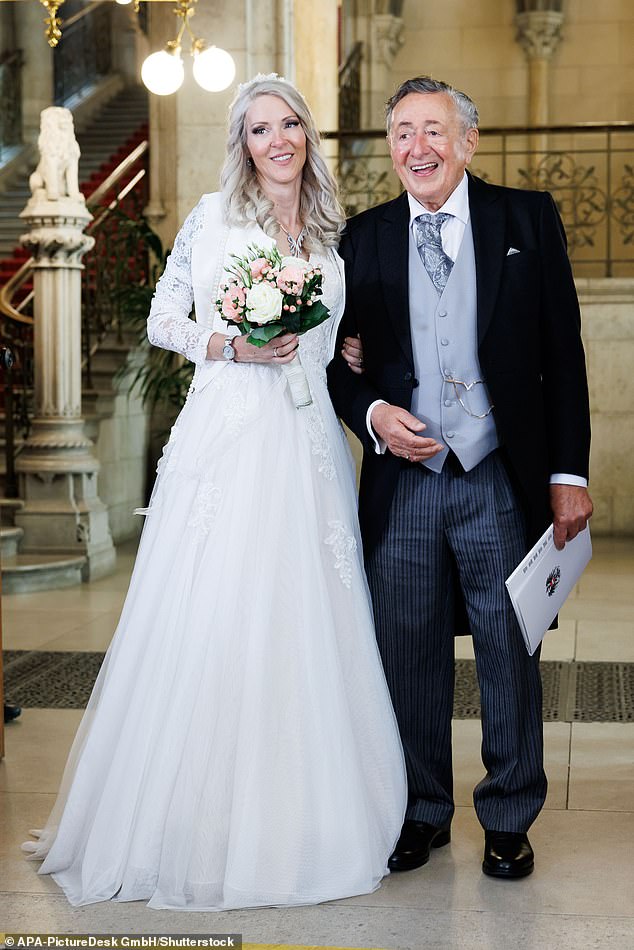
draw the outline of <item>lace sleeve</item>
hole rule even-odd
[[[147,335],[151,344],[177,352],[196,364],[204,363],[209,339],[213,331],[197,324],[190,316],[194,298],[191,273],[191,254],[193,241],[202,228],[205,214],[204,200],[201,200],[188,216],[177,235],[164,271],[157,284],[147,322]]]

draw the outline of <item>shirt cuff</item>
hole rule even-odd
[[[561,473],[555,473],[550,476],[550,484],[561,484],[587,488],[588,486],[588,480],[583,477],[571,474]]]
[[[385,453],[388,444],[382,440],[374,431],[371,424],[371,415],[374,408],[380,404],[388,404],[385,400],[379,399],[371,403],[366,414],[366,427],[373,441],[375,448],[375,453],[381,455]]]

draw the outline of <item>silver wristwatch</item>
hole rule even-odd
[[[225,338],[222,353],[223,358],[228,361],[233,361],[236,355],[236,351],[232,343],[232,338]]]

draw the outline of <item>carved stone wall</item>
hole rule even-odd
[[[472,95],[479,104],[483,125],[524,125],[528,119],[527,107],[529,66],[525,55],[516,40],[516,0],[446,0],[442,3],[422,3],[418,0],[404,0],[402,11],[405,43],[394,59],[391,78],[393,87],[409,76],[427,73],[448,80]],[[563,7],[565,17],[561,43],[551,59],[549,72],[550,122],[557,123],[592,121],[631,120],[634,110],[634,6],[627,0],[567,0]]]

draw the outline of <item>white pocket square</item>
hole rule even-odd
[[[509,247],[508,251],[506,256],[509,256],[520,253],[519,249],[513,247]]]

